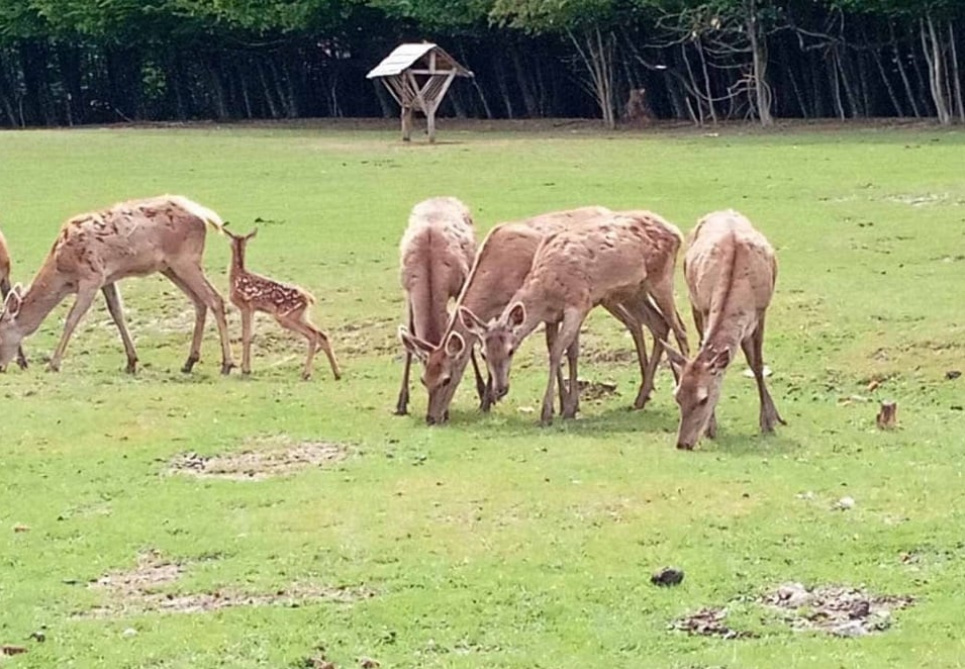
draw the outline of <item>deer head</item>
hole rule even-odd
[[[712,415],[719,400],[724,373],[731,360],[731,353],[729,349],[718,350],[711,346],[703,347],[694,359],[690,360],[664,342],[670,363],[674,366],[680,380],[674,392],[675,399],[680,409],[681,415],[677,437],[677,448],[691,450],[705,433]]]
[[[0,371],[4,371],[11,360],[15,358],[25,334],[18,318],[23,302],[23,290],[21,285],[17,284],[9,293],[0,312]]]
[[[441,424],[448,420],[448,409],[464,368],[464,361],[469,351],[465,339],[457,332],[450,332],[440,346],[434,346],[413,335],[405,327],[399,327],[399,337],[406,349],[422,363],[424,369],[421,381],[428,391],[429,399],[426,417],[427,424],[432,425]]]
[[[493,380],[494,399],[499,400],[509,392],[509,377],[513,357],[523,336],[521,329],[526,320],[526,309],[522,302],[515,302],[506,308],[498,318],[486,324],[471,311],[463,306],[459,308],[458,316],[466,329],[481,341],[483,355]]]

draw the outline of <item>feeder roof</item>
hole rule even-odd
[[[457,76],[472,77],[473,73],[459,63],[440,47],[431,42],[402,44],[396,48],[373,69],[366,75],[367,79],[399,75],[414,65],[424,57],[434,51],[436,58],[436,69],[442,74],[453,70]]]

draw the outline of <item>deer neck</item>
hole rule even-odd
[[[542,323],[557,320],[550,303],[544,290],[536,283],[529,283],[521,287],[507,305],[506,309],[518,302],[522,303],[525,308],[525,318],[522,324],[515,330],[516,338],[520,343]]]
[[[16,319],[23,331],[24,336],[28,336],[34,333],[53,309],[72,291],[66,281],[54,271],[49,271],[45,267],[40,270],[23,297],[22,304]]]
[[[229,272],[229,280],[233,283],[241,276],[246,274],[245,261],[245,248],[237,248],[233,246],[232,249],[232,257]]]

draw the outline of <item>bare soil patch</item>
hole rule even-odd
[[[577,385],[581,401],[593,401],[600,400],[613,395],[619,395],[616,384],[604,382],[594,382],[581,379],[577,379]],[[569,385],[567,380],[566,385]]]
[[[729,639],[748,638],[754,636],[751,632],[735,630],[725,625],[726,609],[718,608],[703,608],[697,612],[679,619],[673,623],[672,628],[678,630],[686,632],[690,635],[705,636],[714,636]]]
[[[246,443],[246,448],[238,452],[208,456],[193,452],[177,455],[170,464],[169,472],[191,475],[201,478],[221,478],[235,480],[254,481],[288,475],[300,470],[315,467],[321,467],[342,461],[347,455],[347,450],[343,445],[325,442],[306,441],[293,442],[287,437],[275,437]]]
[[[106,603],[78,615],[87,618],[99,618],[150,613],[203,613],[231,607],[279,605],[296,606],[301,604],[321,601],[347,603],[373,597],[375,592],[362,586],[345,587],[324,586],[308,583],[294,583],[282,589],[266,593],[250,593],[232,589],[221,589],[212,592],[184,593],[169,592],[166,588],[176,583],[186,571],[186,564],[169,561],[155,550],[139,554],[134,570],[109,573],[91,582],[87,587],[104,593]]]
[[[892,612],[913,605],[914,599],[909,596],[876,595],[861,589],[844,586],[817,586],[809,589],[799,583],[787,583],[757,600],[762,604],[781,613],[783,618],[793,629],[822,631],[837,636],[847,637],[862,636],[890,628]]]

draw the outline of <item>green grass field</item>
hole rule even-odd
[[[67,302],[25,343],[33,368],[0,375],[0,643],[26,647],[28,653],[0,660],[2,667],[308,668],[322,652],[339,667],[357,667],[361,656],[377,658],[383,668],[705,668],[952,667],[965,665],[960,613],[965,605],[965,379],[946,380],[946,371],[965,369],[965,132],[872,128],[619,134],[446,130],[440,145],[400,145],[394,130],[266,127],[0,132],[0,223],[15,259],[15,279],[28,283],[67,216],[124,199],[174,191],[211,206],[240,231],[263,219],[248,256],[251,269],[306,286],[318,297],[314,320],[331,334],[345,374],[336,384],[322,358],[310,383],[298,379],[304,346],[266,319],[258,322],[253,377],[220,377],[216,329],[209,323],[201,363],[190,377],[178,371],[188,350],[193,314],[188,301],[161,277],[129,281],[120,286],[144,369],[127,377],[121,344],[100,300],[78,330],[58,375],[42,369],[60,333]],[[478,415],[470,383],[459,390],[449,426],[427,429],[422,420],[426,397],[416,383],[411,418],[392,417],[401,369],[395,331],[403,313],[396,250],[410,207],[423,197],[453,193],[473,207],[481,234],[497,222],[582,204],[654,209],[686,231],[707,211],[733,206],[749,216],[777,248],[781,268],[764,348],[775,402],[790,424],[768,439],[757,435],[757,395],[742,358],[730,369],[719,411],[720,438],[689,454],[672,447],[677,418],[670,373],[662,368],[653,402],[640,414],[626,411],[636,392],[635,365],[611,360],[632,346],[615,321],[596,312],[587,323],[581,377],[617,383],[619,394],[583,404],[580,419],[541,430],[535,425],[546,374],[542,336],[533,336],[517,357],[511,395],[488,416]],[[894,613],[887,632],[851,639],[793,629],[753,600],[787,581],[862,586],[875,593],[914,596],[915,605]],[[180,579],[155,586],[174,598],[220,591],[262,596],[294,587],[344,588],[346,596],[194,613],[145,612],[88,583],[108,573],[133,570],[141,553],[152,550],[184,567]],[[201,479],[167,473],[170,459],[189,451],[214,456],[287,440],[342,443],[349,455],[336,464],[260,481]],[[757,634],[743,639],[691,636],[667,627],[702,607],[727,606],[729,626]],[[210,234],[205,264],[216,287],[225,292],[228,244]],[[881,399],[898,401],[900,430],[881,433],[873,420]],[[687,578],[676,589],[651,586],[650,573],[668,564],[684,568]],[[689,314],[682,278],[676,287],[681,314]],[[849,511],[831,508],[846,495],[856,502]],[[231,312],[236,358],[241,328]],[[27,638],[44,629],[44,643]]]

